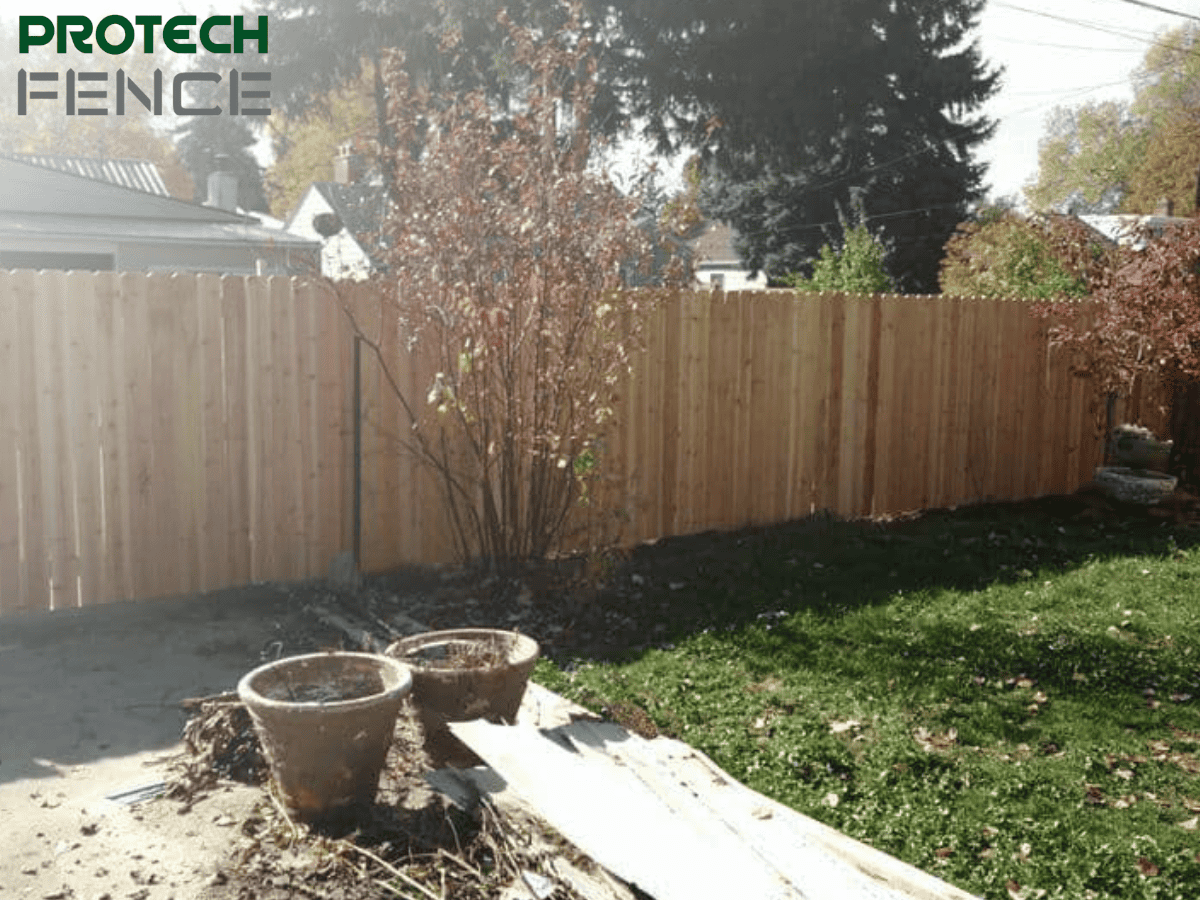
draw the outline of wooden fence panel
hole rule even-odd
[[[341,300],[327,286],[282,278],[12,272],[0,280],[0,614],[177,594],[247,583],[322,575],[336,553],[351,549],[353,335],[340,301],[371,314],[364,322],[401,388],[421,407],[438,363],[432,355],[408,352],[396,323],[367,286],[343,287]],[[589,507],[571,518],[583,533],[619,535],[622,542],[780,521],[821,509],[857,515],[1071,491],[1101,462],[1104,401],[1046,344],[1045,329],[1020,302],[970,299],[693,292],[667,295],[654,312],[602,445],[603,468]],[[452,560],[454,548],[436,479],[402,448],[411,426],[371,350],[363,352],[362,563],[367,570]],[[1114,415],[1164,429],[1164,389],[1139,383]]]

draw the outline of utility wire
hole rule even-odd
[[[1187,13],[1182,12],[1153,4],[1142,0],[1118,0],[1118,2],[1123,2],[1156,11],[1189,19],[1200,22],[1200,17]]]
[[[1154,43],[1153,36],[1149,33],[1145,33],[1147,37],[1139,37],[1129,32],[1096,23],[1057,15],[1040,10],[1032,9],[1004,2],[1000,0],[993,0],[995,6],[1049,19],[1127,39],[1137,40],[1146,43]]]

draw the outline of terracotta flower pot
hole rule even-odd
[[[413,698],[425,738],[425,748],[432,765],[464,767],[479,764],[479,758],[448,731],[447,723],[483,718],[493,722],[510,724],[515,721],[528,680],[540,653],[539,645],[530,637],[514,632],[490,629],[453,629],[419,634],[394,642],[385,652],[411,667],[413,682]]]
[[[284,658],[252,670],[239,681],[238,694],[253,718],[274,780],[285,805],[300,819],[320,819],[357,804],[372,803],[403,699],[411,691],[412,681],[408,668],[390,657],[376,654],[333,652]]]

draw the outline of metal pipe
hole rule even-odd
[[[356,334],[354,341],[353,364],[354,368],[353,377],[353,489],[352,512],[352,554],[356,577],[361,571],[361,493],[362,471],[362,426],[361,403],[361,338]]]

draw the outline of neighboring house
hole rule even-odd
[[[1153,215],[1120,214],[1106,215],[1079,215],[1079,220],[1114,244],[1133,247],[1140,250],[1144,243],[1144,235],[1147,230],[1156,235],[1169,227],[1193,223],[1197,220],[1191,218],[1174,216],[1172,204],[1164,199]]]
[[[133,271],[207,272],[229,274],[301,274],[315,270],[319,245],[298,236],[265,226],[254,216],[170,197],[154,164],[137,160],[99,160],[70,157],[9,155],[0,157],[0,269],[21,268]],[[210,191],[210,196],[228,196],[228,191]],[[233,176],[217,174],[217,180]]]
[[[382,227],[387,206],[387,195],[380,176],[365,173],[361,159],[348,144],[343,144],[334,161],[334,182],[313,182],[305,192],[284,226],[289,233],[321,243],[321,272],[329,278],[361,280],[382,266],[378,252],[382,239]]]
[[[767,279],[762,273],[752,276],[745,268],[733,246],[735,232],[730,226],[716,222],[708,222],[701,226],[699,234],[687,241],[693,255],[695,277],[700,286],[718,288],[727,291],[764,289],[768,286]]]

